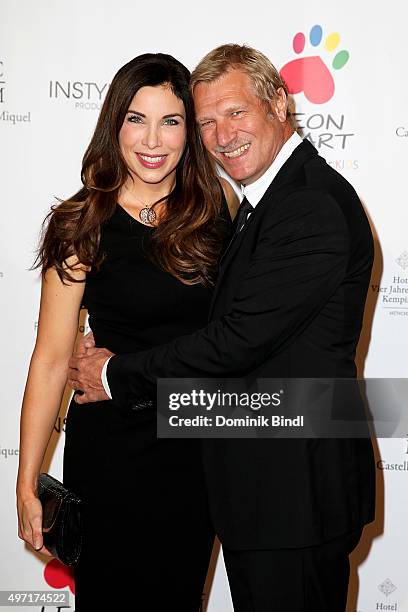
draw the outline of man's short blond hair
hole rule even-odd
[[[225,44],[209,52],[200,62],[192,73],[190,84],[192,91],[196,85],[203,82],[208,83],[213,82],[231,70],[237,69],[247,74],[252,81],[255,95],[264,103],[268,105],[275,100],[278,91],[281,87],[288,98],[288,90],[286,84],[275,67],[267,57],[259,51],[246,45],[230,44]],[[291,114],[288,108],[287,115],[288,121],[292,122]]]

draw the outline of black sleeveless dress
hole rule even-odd
[[[72,400],[67,417],[64,462],[64,483],[85,501],[85,516],[83,550],[75,574],[77,612],[92,611],[100,605],[107,609],[148,611],[171,610],[194,612],[198,609],[214,537],[209,515],[199,440],[156,439],[156,411],[147,414],[123,409],[110,401],[78,405]],[[105,258],[98,272],[91,271],[87,276],[84,298],[96,344],[117,353],[135,352],[168,342],[179,336],[193,332],[206,324],[211,295],[202,285],[186,286],[153,263],[148,253],[150,238],[155,229],[141,224],[118,205],[114,214],[101,230],[101,248]]]

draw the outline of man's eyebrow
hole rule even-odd
[[[231,104],[231,105],[222,109],[222,113],[220,114],[226,114],[239,110],[247,110],[247,106],[243,104],[235,103],[236,104]],[[213,120],[214,116],[201,116],[196,118],[197,122]]]
[[[232,104],[224,109],[224,112],[227,113],[239,110],[245,110],[247,109],[247,105],[238,103],[234,103],[236,104]]]
[[[162,117],[164,119],[165,119],[177,116],[182,118],[183,119],[185,118],[183,114],[176,112],[175,113],[167,114]],[[146,115],[140,112],[135,110],[130,109],[126,112],[128,113],[135,114],[141,117],[146,118]]]

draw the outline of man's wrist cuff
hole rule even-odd
[[[101,376],[101,381],[105,391],[109,398],[112,399],[112,395],[109,386],[107,375],[107,371],[108,363],[112,356],[105,361],[105,362],[102,369]]]

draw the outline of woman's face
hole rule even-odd
[[[131,173],[136,187],[138,182],[150,184],[159,184],[170,191],[174,183],[176,168],[184,150],[186,139],[186,121],[184,105],[182,101],[176,97],[169,86],[165,85],[155,86],[144,86],[135,95],[128,110],[119,134],[119,143],[122,154]]]

